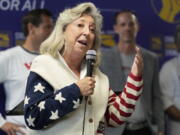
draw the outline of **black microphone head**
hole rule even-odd
[[[86,60],[96,60],[96,51],[94,50],[88,50],[86,53]]]

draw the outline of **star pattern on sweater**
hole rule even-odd
[[[24,100],[24,105],[29,104],[29,102],[30,98],[26,96]]]
[[[56,112],[51,111],[51,115],[49,119],[54,120],[58,119],[59,118],[58,114],[58,110],[54,111]]]
[[[80,100],[78,98],[77,101],[73,100],[74,105],[73,108],[75,109],[79,107],[80,105]]]
[[[44,109],[45,109],[45,101],[43,101],[39,103],[38,106],[40,110],[40,111]]]
[[[34,123],[35,118],[32,118],[30,114],[29,118],[27,118],[28,125],[34,127],[35,126]]]
[[[83,99],[79,92],[80,89],[74,84],[55,90],[54,89],[51,84],[49,84],[46,80],[42,79],[39,75],[33,72],[31,72],[29,78],[30,82],[27,83],[27,85],[28,91],[27,91],[25,99],[26,99],[25,103],[29,103],[24,107],[25,113],[25,119],[29,127],[32,128],[32,127],[38,130],[40,130],[44,127],[51,125],[53,121],[57,120],[64,116],[66,116],[70,113],[77,110],[80,105],[80,104]],[[120,102],[115,100],[111,100],[114,96],[114,92],[110,89],[108,100],[108,106],[112,104],[111,110],[108,109],[108,113],[111,113],[111,111],[119,113],[116,115],[118,120],[122,120],[123,123],[125,118],[127,118],[126,115],[119,115],[121,110],[124,111],[124,109],[114,106],[115,103],[118,103],[118,105],[122,105],[127,111],[125,113],[129,115],[129,111],[131,113],[132,108],[129,108]],[[132,107],[136,107],[134,105],[136,101],[135,99],[125,98],[123,98],[127,96],[127,93],[123,92],[125,96],[120,95],[120,99],[122,98],[126,102],[132,105]],[[107,124],[111,124],[116,123],[113,120],[114,117],[110,118],[108,116],[107,120],[112,122]],[[138,88],[142,86],[142,82],[140,86],[139,84],[136,88]],[[134,84],[135,80],[131,82],[128,83]],[[133,89],[133,86],[129,88]]]
[[[67,99],[63,97],[62,98],[62,93],[61,92],[57,94],[55,98],[55,100],[57,100],[61,103]]]
[[[43,84],[39,83],[33,87],[35,88],[34,91],[34,92],[41,91],[39,92],[44,93],[44,91],[45,87],[41,85]]]

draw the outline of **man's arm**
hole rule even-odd
[[[155,123],[156,123],[158,127],[158,131],[157,134],[163,134],[165,129],[163,128],[165,128],[164,125],[164,113],[162,103],[163,105],[162,98],[162,94],[160,90],[159,77],[159,63],[158,58],[156,55],[154,58],[154,69],[152,86],[153,94],[152,100],[153,104],[153,116],[155,119]]]

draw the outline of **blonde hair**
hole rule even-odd
[[[92,49],[96,50],[97,54],[96,66],[98,66],[100,61],[100,53],[99,49],[101,44],[101,36],[102,20],[102,16],[99,11],[95,6],[93,3],[87,2],[88,3],[84,3],[80,4],[73,8],[66,9],[61,13],[60,13],[58,18],[54,29],[50,36],[43,42],[40,48],[41,55],[42,54],[50,54],[52,57],[57,58],[58,58],[58,53],[60,52],[62,56],[62,54],[64,50],[65,40],[64,36],[64,32],[66,28],[66,26],[83,15],[86,14],[90,15],[94,19],[95,23],[95,39],[94,44]]]

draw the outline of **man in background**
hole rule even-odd
[[[36,9],[31,11],[24,16],[22,20],[22,26],[24,34],[26,37],[24,44],[21,46],[17,46],[0,52],[0,72],[1,70],[0,79],[0,83],[3,83],[5,91],[6,98],[5,105],[5,109],[6,111],[10,111],[16,106],[24,99],[26,82],[31,64],[32,60],[39,54],[39,49],[41,44],[50,34],[53,28],[53,23],[52,16],[51,12],[45,9]],[[6,116],[6,119],[3,118],[1,114],[0,115],[0,129],[9,135],[24,134],[22,135],[26,134],[25,124],[23,116],[24,115],[14,114],[10,116]]]
[[[153,53],[145,49],[141,48],[143,57],[144,64],[143,77],[144,82],[143,91],[142,95],[137,103],[134,113],[132,115],[124,126],[116,129],[108,129],[109,135],[151,135],[154,133],[159,135],[163,135],[164,129],[164,121],[162,105],[161,96],[159,85],[158,74],[159,70],[158,63],[158,57]],[[122,10],[116,14],[115,18],[114,31],[118,35],[119,39],[117,46],[110,48],[106,48],[102,49],[102,60],[101,69],[108,77],[110,81],[110,87],[117,93],[121,92],[126,81],[127,77],[130,72],[130,67],[132,66],[133,60],[135,56],[135,50],[136,46],[139,46],[136,41],[137,34],[139,30],[139,26],[137,17],[133,11],[127,10]],[[155,129],[154,127],[153,120],[156,124]],[[133,95],[128,95],[131,96]]]
[[[166,127],[167,135],[179,135],[180,133],[180,24],[176,29],[175,39],[175,43],[177,47],[178,53],[178,55],[174,58],[166,62],[163,66],[160,72],[160,83],[161,89],[163,96],[163,103],[166,116]]]

